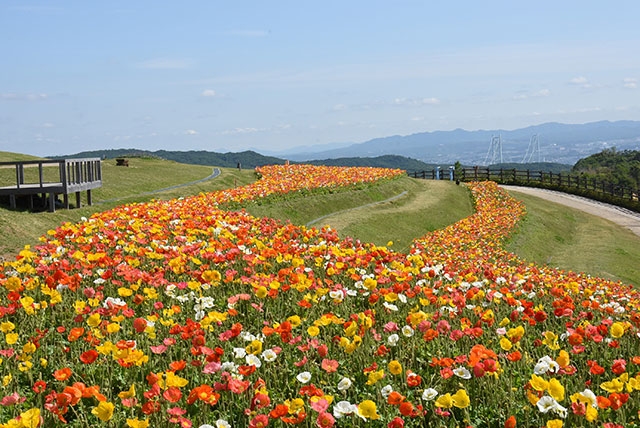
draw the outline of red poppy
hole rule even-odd
[[[134,330],[138,333],[143,333],[147,327],[147,321],[143,318],[135,318],[133,321],[133,326]]]
[[[181,399],[182,395],[182,393],[179,388],[175,387],[169,387],[168,389],[163,392],[162,396],[168,401],[172,403],[176,403],[177,402]]]
[[[169,366],[170,370],[176,372],[183,370],[186,366],[186,361],[182,360],[178,360],[180,361],[173,361]]]
[[[97,351],[92,349],[81,354],[80,357],[81,362],[85,364],[90,364],[92,363],[98,358],[99,354]]]

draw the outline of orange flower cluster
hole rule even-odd
[[[396,176],[402,172],[382,169],[295,166],[261,168],[262,179],[250,186],[183,199],[122,206],[76,224],[66,224],[51,232],[36,249],[27,248],[0,270],[0,365],[4,395],[0,408],[0,427],[83,426],[90,424],[136,427],[321,426],[532,426],[637,425],[640,408],[640,294],[630,286],[529,264],[502,249],[502,242],[524,214],[524,208],[493,183],[470,183],[478,212],[456,224],[416,240],[408,255],[350,239],[340,239],[332,229],[306,228],[219,208],[222,204],[321,187],[342,186]]]

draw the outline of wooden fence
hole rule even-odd
[[[437,168],[429,171],[418,171],[408,174],[414,178],[449,180],[462,182],[471,181],[494,181],[501,184],[548,188],[565,192],[575,194],[621,206],[640,212],[640,188],[622,186],[582,174],[562,173],[556,173],[543,171],[508,169],[491,169],[487,167],[480,167],[476,166],[457,169],[451,168],[445,170]]]

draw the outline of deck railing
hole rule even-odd
[[[33,208],[33,196],[40,193],[49,195],[49,211],[55,211],[55,199],[57,194],[63,194],[65,207],[69,207],[68,197],[69,193],[76,193],[76,205],[80,207],[80,192],[87,190],[87,203],[91,206],[91,189],[102,186],[102,175],[101,162],[99,158],[83,158],[79,159],[43,160],[11,162],[0,162],[0,168],[15,168],[14,181],[6,177],[0,185],[0,195],[8,195],[11,208],[16,209],[16,195],[30,195],[30,208]]]

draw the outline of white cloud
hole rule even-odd
[[[209,89],[207,89],[202,92],[201,96],[206,97],[215,97],[216,95],[216,94],[215,90]]]
[[[415,98],[411,99],[405,98],[395,98],[392,102],[393,105],[406,106],[413,106],[432,105],[436,105],[440,103],[440,100],[434,97],[426,98]]]
[[[588,83],[588,79],[586,77],[582,76],[577,76],[579,77],[575,77],[570,80],[570,83],[579,85],[583,85],[587,83]]]
[[[198,135],[198,132],[194,130],[190,129],[183,132],[187,135]]]
[[[429,97],[431,98],[422,98],[421,103],[421,104],[426,105],[433,105],[440,104],[440,100],[434,97]]]
[[[194,61],[190,59],[172,58],[156,58],[137,63],[136,66],[137,68],[148,69],[188,69],[193,67]]]
[[[592,85],[586,77],[582,76],[578,76],[571,79],[570,79],[569,83],[573,85],[579,86],[583,88],[590,88],[593,86]]]
[[[343,111],[347,109],[347,106],[344,104],[337,104],[333,106],[333,110],[336,111]]]
[[[634,78],[625,78],[624,80],[623,78],[624,87],[632,89],[636,89],[638,86],[638,79]]]

